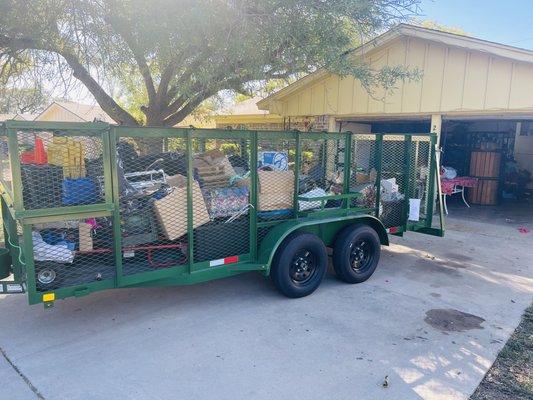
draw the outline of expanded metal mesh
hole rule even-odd
[[[8,138],[1,135],[1,128],[0,131],[0,181],[8,192],[12,195],[12,173],[9,155]]]
[[[35,279],[37,291],[41,292],[111,279],[115,278],[115,252],[113,236],[112,221],[110,217],[98,217],[71,220],[50,222],[30,225],[32,231],[33,259],[35,270]]]
[[[420,211],[419,219],[425,219],[427,215],[428,200],[434,196],[428,196],[430,177],[431,147],[429,137],[419,136],[413,138],[411,146],[410,175],[410,193],[409,198],[420,199]]]
[[[17,131],[17,136],[19,152],[18,156],[21,164],[22,193],[24,208],[28,210],[74,206],[103,203],[103,178],[104,174],[103,165],[103,144],[101,135],[94,135],[93,131],[78,130],[74,131],[29,129]]]
[[[127,131],[119,140],[116,148],[122,260],[123,275],[127,276],[142,272],[147,272],[187,263],[187,166],[186,138],[127,137]]]
[[[193,254],[195,262],[216,260],[249,253],[250,241],[250,139],[208,139],[194,138],[192,147],[198,151],[194,154],[194,172],[199,186],[193,192],[193,215],[201,220],[195,222]]]
[[[405,192],[406,175],[405,177],[406,165],[410,162],[406,158],[406,144],[404,135],[384,135],[382,148],[381,175],[380,218],[385,227],[395,227],[403,225],[406,221],[406,203],[409,199]]]
[[[285,138],[271,137],[266,133],[259,136],[257,153],[258,163],[258,199],[257,203],[258,209],[258,220],[263,222],[283,220],[294,217],[295,178],[296,179],[295,163],[296,151],[296,140],[292,138]]]
[[[330,195],[342,194],[343,190],[344,176],[344,153],[345,139],[327,139],[307,138],[303,134],[300,141],[301,145],[301,152],[299,178],[299,195],[308,199],[310,201],[299,200],[299,211],[310,211],[324,208],[334,208],[342,206],[342,200],[330,200],[323,204],[319,201],[312,201],[312,197],[322,197]]]
[[[354,201],[352,205],[361,207],[367,209],[372,209],[376,207],[377,168],[376,139],[376,135],[370,135],[354,134],[352,137],[351,162],[351,173],[349,182],[350,188],[350,192],[355,193],[359,193],[362,195]]]

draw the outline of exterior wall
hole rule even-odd
[[[50,108],[41,114],[36,120],[39,121],[46,121],[67,122],[84,122],[84,120],[75,114],[58,105],[53,104]]]
[[[381,88],[377,88],[371,97],[357,80],[352,77],[341,78],[334,75],[327,75],[318,82],[304,86],[300,89],[271,104],[270,112],[277,112],[285,116],[303,116],[324,115],[347,116],[370,115],[421,115],[442,114],[465,115],[506,112],[524,113],[533,111],[533,65],[498,57],[483,53],[445,45],[411,37],[402,37],[381,48],[377,48],[366,55],[365,60],[377,69],[383,66],[404,65],[409,68],[417,68],[423,71],[423,79],[416,81],[399,82],[397,88],[391,93],[387,93]]]

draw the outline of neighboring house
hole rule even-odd
[[[269,113],[269,111],[261,110],[257,107],[256,103],[262,99],[258,97],[254,97],[237,103],[231,107],[222,111],[213,117],[217,128],[247,129],[256,130],[283,130],[285,123],[284,118],[279,115]]]
[[[307,131],[314,127],[315,123],[314,119],[307,118],[285,117],[258,108],[257,103],[263,99],[260,97],[254,97],[237,103],[230,107],[213,116],[217,128],[222,129],[244,129],[264,131],[285,130],[290,130],[297,129],[303,131]],[[323,130],[327,129],[327,125],[321,129]]]
[[[468,37],[405,24],[401,24],[355,50],[351,54],[364,60],[376,69],[386,66],[402,66],[419,69],[424,73],[420,80],[399,82],[394,92],[388,93],[378,87],[370,96],[357,79],[338,76],[320,69],[258,102],[258,108],[287,118],[310,118],[328,126],[329,131],[350,131],[358,133],[397,133],[434,132],[440,135],[444,164],[454,167],[463,175],[469,175],[470,151],[480,147],[497,148],[503,155],[504,164],[511,164],[513,156],[521,168],[533,171],[533,51]],[[499,177],[501,185],[505,185],[503,171]]]
[[[42,112],[35,118],[35,121],[49,121],[72,122],[92,122],[96,120],[114,124],[114,120],[105,113],[99,105],[87,105],[73,102],[59,101],[54,101]],[[200,128],[210,128],[214,127],[214,123],[209,117],[203,118],[197,117],[190,115],[177,125],[177,127],[185,127],[194,126]]]
[[[35,121],[47,121],[70,122],[92,122],[96,120],[111,123],[115,122],[104,112],[100,106],[96,105],[87,105],[73,102],[59,101],[54,101],[39,114],[35,119]]]
[[[16,120],[23,121],[32,120],[36,116],[29,114],[0,114],[0,122],[8,120]]]

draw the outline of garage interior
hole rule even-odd
[[[478,179],[475,187],[465,187],[465,199],[470,208],[462,201],[461,192],[446,197],[450,216],[472,217],[478,220],[501,214],[503,220],[510,220],[506,216],[522,216],[533,215],[533,116],[529,118],[520,117],[515,119],[508,117],[487,116],[483,117],[442,117],[440,140],[441,154],[441,166],[454,169],[458,177],[470,177]],[[339,129],[343,131],[347,130],[357,133],[423,133],[431,131],[431,117],[421,117],[410,119],[357,119],[337,120]]]

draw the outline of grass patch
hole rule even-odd
[[[470,398],[470,400],[533,400],[533,304],[525,312],[519,325],[497,357],[493,365],[489,370],[476,390]]]

